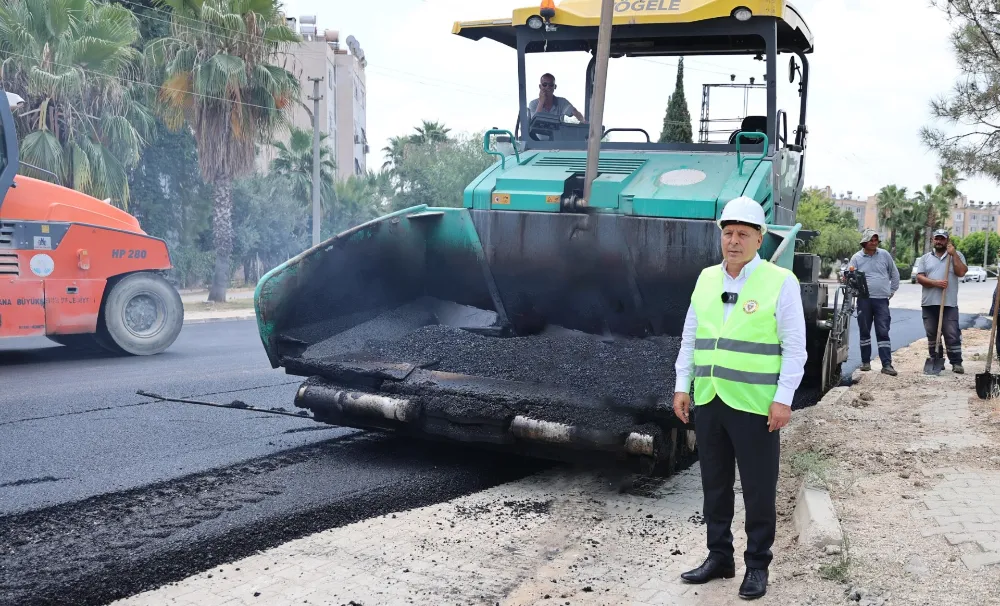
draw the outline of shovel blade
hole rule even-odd
[[[976,392],[979,398],[985,400],[1000,397],[1000,376],[986,372],[975,375],[975,382]]]
[[[936,358],[928,357],[925,362],[923,374],[928,375],[937,375],[941,373],[944,368],[944,358]]]

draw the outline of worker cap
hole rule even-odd
[[[864,244],[870,241],[873,237],[878,236],[881,240],[881,237],[877,230],[870,228],[864,230],[861,240],[861,243]]]
[[[933,237],[936,237],[941,236],[946,238],[950,237],[946,229],[938,229],[933,232]]]
[[[758,228],[762,233],[766,233],[766,220],[763,208],[760,203],[746,196],[741,196],[728,202],[722,212],[717,223],[721,229],[724,223],[734,222],[751,225]]]
[[[8,102],[9,106],[12,111],[14,110],[24,103],[24,100],[19,95],[9,92],[5,92]]]

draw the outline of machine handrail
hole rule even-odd
[[[641,128],[619,128],[615,127],[604,131],[602,138],[612,132],[640,132],[644,134],[646,138],[646,143],[651,143],[650,137],[647,131]]]
[[[783,239],[776,249],[769,260],[771,262],[777,264],[778,261],[787,248],[790,242],[794,242],[798,234],[802,227],[802,223],[796,223],[783,237]]]
[[[769,143],[768,137],[766,133],[753,132],[747,131],[741,131],[737,133],[735,142],[739,174],[741,177],[743,174],[743,166],[746,161],[751,160],[757,160],[759,165],[762,160],[766,157]],[[744,137],[763,137],[763,141],[762,152],[760,156],[748,156],[741,159],[740,144],[740,139]]]
[[[483,148],[484,152],[490,155],[495,155],[500,157],[502,165],[502,169],[505,169],[505,156],[502,152],[490,150],[489,146],[490,136],[494,134],[506,134],[510,136],[511,144],[515,154],[516,162],[520,164],[519,154],[514,136],[509,130],[499,129],[489,129],[484,135]]]

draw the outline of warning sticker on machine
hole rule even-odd
[[[54,270],[54,261],[48,254],[37,254],[32,257],[30,261],[30,270],[36,275],[40,277],[48,277]]]
[[[52,250],[52,244],[50,236],[33,236],[33,249]]]

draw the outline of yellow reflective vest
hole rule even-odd
[[[709,403],[717,396],[732,408],[766,416],[776,393],[781,364],[781,348],[777,331],[776,308],[782,284],[793,273],[770,262],[761,262],[754,268],[740,292],[737,302],[724,322],[723,271],[721,264],[707,268],[701,272],[691,299],[697,322],[694,356],[694,402],[696,406]]]

